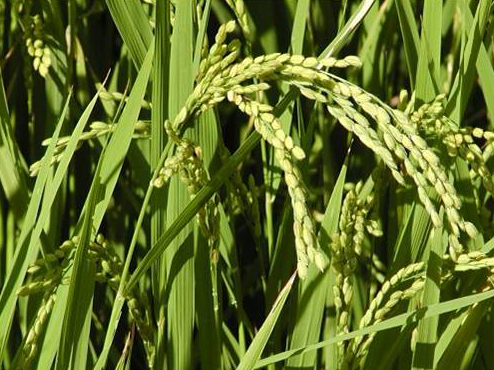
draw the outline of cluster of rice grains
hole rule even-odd
[[[492,198],[494,194],[494,183],[492,174],[486,164],[491,157],[494,150],[494,133],[483,129],[479,127],[466,127],[460,128],[453,122],[444,115],[445,106],[446,104],[444,95],[438,95],[434,101],[429,104],[424,104],[410,114],[410,121],[414,128],[422,133],[422,135],[431,138],[441,145],[445,146],[445,152],[452,158],[461,158],[466,162],[470,170],[470,176],[473,183],[477,182],[482,185]],[[473,187],[473,193],[477,205],[481,208],[483,213],[481,218],[484,234],[493,235],[493,228],[492,213],[488,207],[483,207],[485,196],[477,187]],[[406,110],[410,110],[414,102],[412,98]]]
[[[350,188],[344,199],[341,210],[339,222],[338,232],[332,236],[331,251],[331,263],[335,273],[335,284],[333,288],[334,303],[336,310],[338,333],[347,333],[349,330],[349,319],[351,304],[353,296],[353,285],[354,273],[358,262],[357,258],[362,257],[366,254],[363,250],[365,233],[379,237],[382,233],[377,222],[368,218],[369,214],[375,202],[373,193],[366,196],[362,190],[362,181],[354,185],[350,183]],[[340,358],[344,358],[344,354],[348,352],[350,343],[340,342],[338,344]]]
[[[378,293],[373,297],[359,323],[358,329],[373,325],[388,318],[393,309],[400,303],[416,297],[422,292],[425,282],[425,270],[426,266],[424,262],[419,262],[403,267],[383,283]],[[476,251],[462,254],[454,260],[447,254],[443,256],[441,267],[441,285],[467,271],[485,271],[491,280],[494,275],[494,258],[482,252]],[[356,337],[348,342],[344,352],[340,359],[340,369],[360,369],[376,333],[369,334],[369,335]],[[492,285],[492,281],[480,289],[485,290]],[[415,338],[412,337],[412,345]]]
[[[22,28],[23,34],[23,39],[28,55],[31,60],[31,63],[26,63],[26,66],[32,65],[32,68],[39,73],[43,77],[45,78],[52,63],[52,57],[50,49],[47,44],[48,37],[47,39],[44,22],[41,14],[33,14],[35,9],[33,0],[14,0],[12,3],[14,11],[14,15],[18,20]],[[24,73],[31,74],[32,70],[25,70]]]
[[[44,35],[43,24],[40,15],[36,15],[30,19],[32,22],[29,29],[30,37],[26,37],[26,45],[28,53],[33,59],[33,67],[42,77],[46,77],[49,68],[51,64],[51,54],[50,49],[46,45],[44,39]]]
[[[278,165],[282,169],[293,209],[293,227],[299,277],[305,278],[311,262],[322,271],[328,262],[317,241],[315,223],[307,201],[307,192],[298,163],[306,157],[304,151],[282,126],[269,104],[258,99],[259,93],[270,88],[270,82],[284,82],[299,89],[302,95],[325,106],[328,112],[346,129],[351,132],[382,161],[381,165],[400,185],[407,186],[413,183],[434,227],[443,227],[443,221],[439,214],[439,207],[444,207],[449,237],[449,254],[444,257],[443,279],[459,271],[494,268],[493,258],[477,253],[463,253],[461,233],[475,239],[477,232],[475,226],[460,215],[461,201],[439,157],[429,146],[424,138],[444,141],[450,156],[460,156],[469,164],[472,176],[480,178],[487,191],[492,193],[494,189],[492,177],[484,162],[492,155],[494,134],[478,128],[458,128],[444,116],[444,95],[414,111],[412,102],[404,109],[393,109],[362,89],[323,69],[330,68],[361,67],[358,57],[348,56],[342,59],[329,58],[323,59],[278,53],[253,58],[248,57],[237,63],[241,48],[239,40],[225,41],[235,28],[233,20],[221,26],[209,51],[204,53],[196,77],[195,89],[175,118],[165,123],[166,133],[175,146],[175,152],[167,159],[153,183],[154,187],[162,187],[173,175],[178,175],[192,197],[210,180],[203,161],[201,148],[195,143],[183,137],[184,127],[195,117],[226,99],[252,120],[254,128],[272,148]],[[371,211],[379,197],[379,189],[365,195],[360,182],[348,190],[343,203],[338,231],[331,239],[331,265],[336,274],[334,297],[339,332],[348,332],[353,291],[352,281],[358,258],[369,257],[379,266],[378,258],[364,248],[365,235],[382,236],[378,222],[371,219]],[[53,256],[46,256],[30,269],[33,279],[18,292],[22,295],[45,291],[43,304],[24,345],[27,361],[33,357],[35,338],[53,306],[53,293],[70,261],[69,253],[74,247],[72,241],[62,245]],[[380,271],[381,289],[373,297],[359,324],[361,328],[382,320],[399,302],[412,298],[423,289],[424,281],[424,263],[418,263],[402,268],[386,281]],[[122,268],[121,263],[101,238],[89,249],[99,268],[97,278],[117,289]],[[154,328],[149,318],[149,307],[143,297],[128,297],[130,312],[141,334],[151,363],[154,356],[152,335]],[[199,225],[211,248],[217,243],[219,236],[217,203],[220,199],[215,194],[198,213]],[[369,336],[356,338],[340,345],[341,369],[354,368],[365,355],[373,338]],[[258,204],[249,200],[247,188],[239,177],[229,185],[239,187],[238,194],[248,206],[256,205],[253,216],[256,239],[261,235]],[[242,30],[247,37],[249,31],[242,0],[228,0],[229,4],[243,21]],[[83,140],[112,132],[111,125],[95,122]],[[148,126],[136,127],[135,135],[146,137]],[[258,190],[251,179],[250,190],[253,198]],[[475,140],[483,140],[486,144],[482,150]],[[57,146],[62,152],[65,143],[63,139]],[[124,97],[109,95],[110,100]],[[52,266],[46,267],[43,261],[49,261]]]
[[[248,58],[239,63],[234,63],[239,54],[240,44],[238,40],[231,41],[228,45],[224,44],[227,34],[232,32],[235,27],[235,22],[230,22],[220,27],[207,58],[201,61],[197,78],[197,84],[193,92],[173,122],[167,124],[166,131],[175,133],[170,137],[179,143],[179,134],[188,119],[210,108],[226,98],[254,120],[254,127],[268,143],[273,146],[277,160],[285,174],[285,179],[292,201],[294,212],[294,230],[298,260],[297,265],[298,273],[302,278],[306,276],[309,263],[313,262],[322,270],[327,262],[316,241],[314,222],[306,202],[306,193],[296,161],[305,158],[303,150],[295,144],[293,139],[281,129],[281,125],[272,112],[273,108],[269,105],[251,99],[252,94],[270,88],[269,84],[263,82],[244,85],[240,84],[255,78],[260,79],[271,77],[274,73],[283,69],[285,65],[289,65],[290,56],[285,54],[274,54],[254,59]],[[171,173],[169,165],[165,164],[155,184],[159,186],[166,173]]]
[[[209,52],[202,61],[196,79],[196,87],[173,122],[167,123],[166,130],[177,145],[177,153],[162,170],[156,185],[179,170],[174,170],[178,156],[181,162],[194,166],[197,150],[188,142],[187,158],[182,158],[184,141],[178,137],[189,120],[226,99],[251,118],[257,132],[273,147],[276,160],[283,172],[294,212],[294,231],[297,259],[297,272],[302,279],[306,276],[309,264],[314,263],[321,271],[327,263],[315,236],[315,224],[306,200],[307,192],[297,162],[304,159],[305,154],[289,134],[283,130],[270,105],[256,100],[256,94],[270,88],[269,82],[280,81],[297,87],[304,96],[326,106],[329,113],[377,155],[399,184],[406,186],[412,181],[434,227],[443,226],[438,207],[443,205],[449,231],[449,255],[445,255],[446,275],[469,269],[492,268],[491,257],[462,254],[461,232],[473,239],[477,233],[475,226],[460,215],[461,201],[437,154],[431,149],[424,138],[441,123],[446,122],[443,113],[441,97],[415,111],[410,109],[394,110],[366,91],[322,69],[358,67],[362,64],[357,57],[349,56],[342,59],[328,58],[322,60],[295,55],[276,53],[235,62],[240,52],[240,44],[237,39],[225,44],[226,37],[235,27],[233,21],[221,26]],[[333,287],[339,332],[348,332],[350,307],[353,294],[352,280],[358,257],[362,255],[364,232],[376,236],[382,235],[377,222],[369,219],[368,214],[373,205],[373,196],[360,198],[361,184],[357,185],[348,192],[343,204],[338,233],[333,236],[331,247],[332,266],[336,273],[337,284]],[[383,320],[398,303],[416,296],[424,286],[424,263],[417,263],[403,268],[382,284],[380,291],[375,295],[360,323],[361,328]],[[492,178],[485,165],[485,154],[474,143],[473,138],[483,139],[490,144],[493,140],[492,134],[479,129],[457,129],[448,121],[448,130],[441,132],[451,155],[458,154],[468,162],[474,174],[480,177],[488,191],[492,191]],[[341,367],[345,369],[358,367],[373,339],[371,335],[366,337],[358,337],[340,346]]]
[[[74,252],[79,242],[80,237],[76,236],[62,243],[52,254],[47,254],[33,263],[28,269],[28,273],[31,278],[30,281],[21,286],[17,292],[18,296],[27,296],[35,294],[43,294],[42,302],[23,344],[23,357],[17,360],[21,361],[17,367],[21,369],[28,368],[38,352],[39,348],[38,340],[42,337],[42,333],[47,323],[55,302],[56,290],[59,285],[67,283],[70,277],[66,275],[74,257]],[[89,258],[96,264],[96,281],[106,284],[116,292],[118,291],[123,264],[119,257],[102,235],[98,235],[95,240],[89,244],[88,253]],[[152,319],[150,307],[147,297],[138,290],[134,290],[125,297],[129,310],[130,318],[135,323],[143,342],[146,351],[149,367],[153,368],[155,353],[154,335],[155,329]]]
[[[173,130],[177,137],[189,119],[212,107],[226,98],[253,119],[254,127],[273,148],[279,165],[283,171],[294,211],[294,224],[299,276],[306,276],[308,264],[313,261],[321,270],[326,263],[315,238],[314,222],[306,202],[306,189],[296,162],[305,157],[305,153],[282,128],[270,105],[254,100],[254,93],[269,89],[269,81],[282,81],[297,87],[305,97],[326,105],[328,110],[345,128],[353,133],[382,160],[398,183],[407,185],[406,178],[411,178],[417,189],[419,198],[425,207],[435,228],[443,225],[435,200],[436,195],[444,207],[450,231],[449,251],[453,259],[463,251],[460,241],[460,231],[472,238],[476,237],[476,229],[472,223],[464,220],[460,213],[461,202],[454,187],[438,157],[431,149],[421,135],[423,129],[419,124],[424,116],[429,117],[433,116],[436,121],[442,117],[442,110],[438,110],[436,102],[415,112],[404,112],[392,109],[364,90],[328,72],[323,71],[321,67],[332,68],[360,67],[361,63],[357,57],[348,56],[343,59],[327,58],[319,61],[315,58],[276,53],[254,58],[248,57],[235,64],[240,52],[240,43],[237,39],[225,44],[226,36],[234,30],[236,24],[232,21],[220,27],[210,51],[200,64],[196,87],[173,122],[169,124],[168,131]],[[492,179],[481,159],[478,148],[472,144],[468,130],[454,131],[452,127],[445,135],[457,143],[460,139],[468,145],[453,147],[471,163],[472,169],[482,178],[487,189],[492,189]],[[474,128],[470,134],[491,141],[491,134]]]
[[[460,214],[461,202],[452,183],[438,157],[428,145],[408,115],[401,111],[392,109],[367,92],[348,82],[328,73],[331,80],[330,89],[323,89],[305,86],[302,92],[305,96],[320,101],[326,98],[328,111],[348,130],[352,132],[383,161],[399,184],[406,185],[406,177],[411,178],[416,186],[419,198],[429,215],[435,228],[443,225],[431,195],[435,192],[444,207],[450,231],[449,244],[449,251],[453,259],[463,250],[459,240],[460,236],[460,231],[464,231],[470,238],[475,238],[477,231],[473,224],[464,220]],[[373,127],[369,118],[375,122],[377,127]]]
[[[111,134],[116,129],[116,124],[112,123],[109,124],[101,121],[95,121],[90,124],[90,130],[83,132],[79,138],[76,148],[80,148],[84,142],[92,140],[99,137]],[[58,139],[55,148],[53,156],[50,162],[50,166],[52,166],[60,161],[62,157],[70,139],[70,136],[66,136]],[[134,127],[133,139],[149,138],[150,125],[149,122],[143,121],[137,121]],[[36,176],[40,169],[42,160],[38,160],[29,166],[29,172],[30,176]],[[45,139],[42,143],[43,146],[49,146],[51,139]]]
[[[172,127],[170,121],[166,121],[165,127],[168,137],[173,141],[176,146],[176,153],[172,156],[167,158],[157,177],[154,181],[153,185],[158,188],[162,187],[174,174],[179,174],[180,179],[187,187],[189,194],[193,197],[209,180],[207,173],[205,169],[200,146],[194,144],[191,140],[179,137],[177,133]],[[213,252],[219,239],[219,217],[217,205],[217,197],[213,196],[197,214],[198,222],[202,233],[207,240],[212,253]]]

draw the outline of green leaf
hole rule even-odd
[[[421,39],[420,47],[418,53],[418,57],[416,77],[416,108],[424,103],[430,101],[440,92],[439,79],[439,74],[441,50],[441,36],[442,2],[431,0],[424,0],[424,6]]]
[[[144,274],[166,249],[183,228],[194,216],[198,211],[228,178],[231,173],[237,169],[238,164],[242,162],[245,158],[256,146],[261,138],[259,134],[255,132],[248,137],[237,151],[233,154],[213,177],[209,183],[201,189],[191,201],[187,205],[180,214],[167,229],[167,230],[151,248],[140,262],[126,284],[125,291],[130,291]]]
[[[135,123],[139,115],[141,108],[141,102],[145,94],[151,70],[154,53],[154,43],[152,43],[148,51],[123,111],[116,129],[111,138],[101,160],[102,161],[100,177],[94,181],[100,181],[102,185],[102,196],[100,201],[96,204],[93,221],[93,229],[98,230],[109,203],[119,177],[120,172],[131,141]],[[104,368],[106,363],[111,344],[113,340],[124,301],[121,294],[117,294],[108,326],[102,351],[95,366],[95,370]],[[121,280],[119,292],[122,291],[132,256],[136,241],[140,228],[136,227],[131,246],[127,254],[126,260]]]
[[[268,365],[285,360],[292,356],[301,354],[309,351],[313,351],[331,344],[369,334],[415,322],[421,319],[425,319],[470,306],[476,303],[481,302],[494,297],[494,289],[490,291],[474,294],[421,308],[415,310],[411,312],[405,313],[358,330],[353,331],[346,334],[341,334],[331,339],[304,347],[279,353],[261,360],[257,362],[254,368],[261,368]]]
[[[420,49],[420,41],[418,29],[415,20],[411,2],[407,1],[395,1],[394,4],[395,4],[399,20],[401,33],[402,35],[404,49],[409,75],[410,83],[413,90],[415,87],[415,74],[417,70],[418,57],[418,53]]]
[[[11,127],[10,122],[7,99],[5,93],[2,74],[0,70],[0,181],[7,199],[9,201],[12,210],[18,219],[22,218],[27,208],[28,189],[25,179],[26,169]]]
[[[445,246],[442,228],[433,229],[428,247],[425,254],[424,259],[427,263],[426,278],[422,297],[422,301],[425,306],[439,303],[440,299],[441,285],[441,271],[442,257],[445,252]],[[438,322],[439,317],[435,316],[427,319],[420,320],[418,326],[418,336],[413,355],[412,361],[414,369],[434,369],[434,351],[437,340]]]
[[[153,70],[152,111],[151,134],[151,148],[150,161],[152,170],[158,167],[161,154],[163,152],[166,140],[163,123],[168,117],[168,108],[170,81],[170,8],[167,2],[161,1],[156,4],[156,18],[155,51]],[[164,232],[166,228],[166,189],[155,189],[150,206],[151,216],[151,245],[155,243]],[[154,307],[158,321],[164,321],[165,315],[165,303],[164,290],[166,269],[164,265],[155,264],[152,276],[152,283]],[[164,325],[159,325],[156,341],[157,355],[156,363],[164,363]]]
[[[59,348],[55,370],[66,369],[86,368],[87,354],[89,343],[89,331],[91,322],[92,308],[92,303],[94,291],[94,281],[95,269],[94,262],[88,258],[88,252],[89,244],[94,237],[92,234],[92,219],[94,215],[95,205],[98,199],[100,187],[99,177],[101,166],[99,166],[95,174],[96,180],[91,188],[87,201],[79,243],[78,243],[71,273],[68,293],[63,323],[61,329],[61,335]]]
[[[124,42],[129,50],[136,68],[139,70],[145,58],[146,53],[152,40],[152,32],[146,15],[139,0],[128,0],[124,1],[114,0],[106,0],[106,4]]]
[[[195,316],[194,287],[195,282],[193,261],[194,245],[191,232],[193,224],[188,224],[183,227],[161,259],[162,270],[167,272],[160,277],[162,282],[166,281],[167,301],[167,311],[166,342],[168,367],[187,370],[192,368],[192,348],[194,321]],[[173,120],[193,90],[193,2],[181,1],[176,4],[174,29],[171,38],[169,111],[170,117]],[[171,177],[168,193],[166,210],[167,226],[168,228],[188,203],[189,197],[187,189],[178,176]],[[186,131],[184,136],[201,145],[198,129],[194,127]]]
[[[459,125],[463,117],[468,101],[470,97],[473,85],[477,77],[475,73],[475,70],[480,49],[482,43],[486,25],[490,14],[490,2],[479,2],[475,16],[468,33],[468,38],[465,46],[460,56],[460,64],[452,85],[447,106],[446,111],[451,119]]]
[[[294,273],[279,294],[272,308],[252,342],[237,368],[237,370],[252,370],[261,355],[263,350],[267,343],[275,325],[279,318],[283,308],[296,276],[296,273]]]
[[[37,216],[42,196],[50,170],[49,165],[55,149],[55,145],[67,113],[70,95],[62,111],[57,125],[45,154],[42,160],[40,169],[24,220],[20,236],[18,240],[12,267],[8,273],[0,295],[0,322],[4,323],[0,328],[0,358],[2,358],[4,349],[9,336],[12,320],[14,316],[15,306],[17,299],[17,291],[21,285],[25,277],[28,265],[36,258],[39,248],[39,239],[42,229],[43,223],[37,222]],[[40,216],[47,217],[49,209],[49,204]],[[58,189],[51,188],[52,193]]]

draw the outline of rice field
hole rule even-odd
[[[444,0],[4,0],[0,8],[0,369],[123,369],[270,369],[372,370],[377,369],[494,369],[494,176],[494,45],[494,17],[491,0]]]

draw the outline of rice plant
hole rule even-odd
[[[0,264],[0,369],[343,369],[493,369],[494,189],[493,165],[494,129],[493,13],[490,0],[355,1],[303,0],[8,0],[0,4]]]

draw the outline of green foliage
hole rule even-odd
[[[54,1],[14,0],[0,4],[0,279],[0,367],[6,369],[282,369],[492,369],[494,203],[492,102],[494,18],[490,1],[443,0],[408,1],[242,0],[84,0]]]

